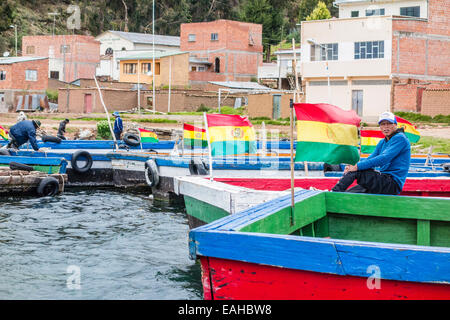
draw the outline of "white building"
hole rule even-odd
[[[96,76],[107,76],[115,80],[119,80],[119,62],[118,58],[122,58],[135,55],[139,53],[149,53],[153,51],[153,41],[154,43],[154,48],[156,53],[170,51],[179,50],[180,46],[180,37],[174,36],[154,35],[150,34],[116,31],[110,31],[104,32],[95,38],[100,42],[100,64],[96,71]]]
[[[258,80],[268,85],[272,84],[271,86],[275,88],[282,89],[291,89],[296,85],[291,81],[295,81],[293,68],[292,63],[295,57],[297,65],[297,77],[300,78],[301,76],[301,52],[300,48],[296,48],[295,52],[291,49],[277,50],[274,54],[276,55],[277,59],[276,63],[263,63],[263,65],[258,68]]]
[[[399,32],[393,29],[393,20],[411,20],[424,19],[428,14],[427,0],[418,1],[406,0],[338,0],[333,3],[339,7],[339,19],[334,18],[325,20],[305,21],[301,22],[301,57],[301,72],[307,103],[316,103],[320,102],[333,104],[348,110],[353,109],[367,121],[373,121],[382,112],[390,109],[392,102],[391,91],[393,83],[392,79],[395,74],[393,67],[400,59],[395,60],[400,53],[392,49],[394,38]]]

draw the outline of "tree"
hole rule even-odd
[[[331,17],[330,11],[329,11],[324,2],[320,1],[319,1],[317,5],[310,15],[306,17],[307,22],[308,21],[313,20],[317,20],[330,19]]]
[[[299,20],[301,21],[305,21],[307,17],[311,14],[316,7],[319,1],[320,0],[300,0],[300,3],[298,8],[299,14]],[[333,2],[336,0],[322,0],[326,5],[329,11],[332,16],[337,16],[338,12],[337,8],[333,7]]]
[[[273,6],[268,0],[247,0],[244,4],[241,11],[240,16],[241,21],[262,24],[263,31],[262,32],[262,40],[265,53],[265,61],[270,61],[271,45],[277,44],[280,42],[281,32],[283,21],[282,8]]]

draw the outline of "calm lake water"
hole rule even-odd
[[[182,207],[172,206],[165,202],[153,201],[145,194],[108,190],[85,190],[69,189],[59,196],[42,198],[0,198],[0,299],[202,299],[200,264],[188,258],[188,232],[187,217]]]

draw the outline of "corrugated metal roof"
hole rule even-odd
[[[128,55],[124,57],[117,58],[117,60],[144,60],[153,59],[153,52],[143,52],[138,54],[132,55]],[[164,57],[182,54],[184,54],[188,52],[180,51],[168,51],[166,52],[155,52],[155,59],[158,59]]]
[[[222,82],[216,81],[209,81],[209,83],[226,87],[236,89],[244,89],[265,90],[272,90],[271,88],[261,85],[255,82],[249,82],[229,81]]]
[[[32,61],[37,60],[48,59],[48,57],[24,57],[20,56],[22,57],[0,57],[0,64],[10,64],[22,62]]]
[[[109,30],[108,32],[110,32],[134,43],[147,44],[153,44],[153,34],[138,33],[118,31]],[[180,37],[174,36],[154,35],[154,43],[160,45],[175,46],[180,47]]]

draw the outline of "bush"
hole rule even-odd
[[[227,106],[224,106],[220,108],[220,113],[223,114],[228,114],[243,115],[245,110],[245,107],[240,107],[235,109],[235,108]],[[216,109],[215,112],[219,113],[219,109]]]
[[[450,123],[450,115],[444,115],[440,114],[433,117],[433,122],[442,123]]]
[[[47,95],[49,101],[55,103],[59,102],[58,101],[58,91],[56,90],[47,89],[46,91],[46,95]]]
[[[208,107],[203,104],[202,104],[197,108],[196,112],[207,112],[211,110],[212,109]]]
[[[111,140],[112,138],[111,132],[108,123],[108,121],[104,120],[102,121],[97,122],[97,136],[105,140]],[[113,124],[114,123],[110,124],[113,125]]]

